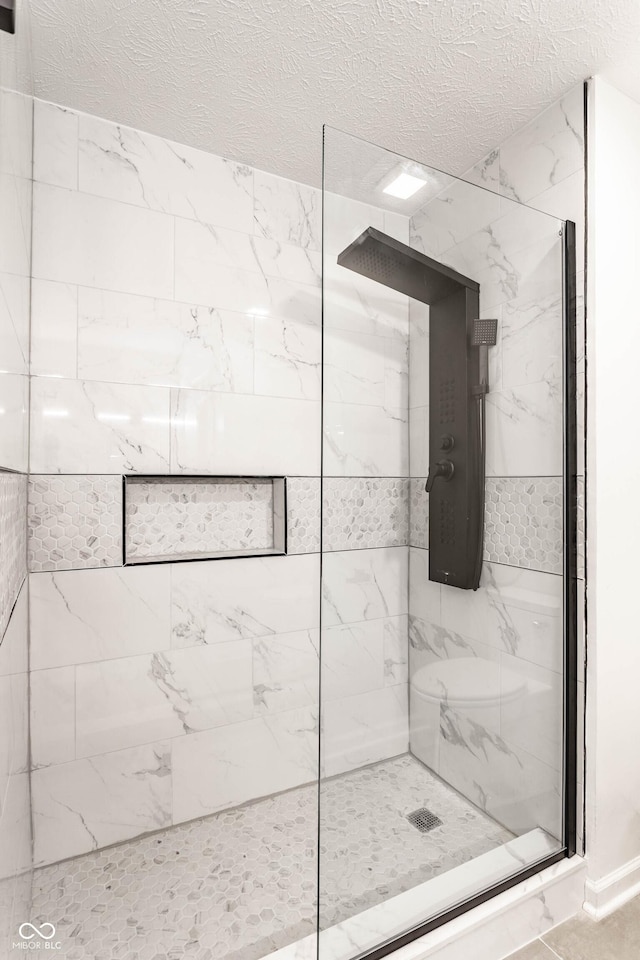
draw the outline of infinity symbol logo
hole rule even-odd
[[[55,935],[55,926],[50,923],[44,923],[40,929],[28,921],[20,925],[19,930],[20,937],[24,940],[29,940],[36,936],[37,936],[44,940],[51,940]],[[31,930],[31,933],[27,933],[26,930]]]

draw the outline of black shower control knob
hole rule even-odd
[[[455,444],[455,440],[453,436],[449,434],[441,436],[440,447],[442,451],[448,452],[454,449]]]
[[[426,492],[430,493],[437,478],[441,478],[446,481],[450,481],[454,474],[454,464],[449,460],[440,460],[434,466],[430,468],[425,488]]]

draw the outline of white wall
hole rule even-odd
[[[640,889],[640,765],[636,746],[640,721],[640,632],[637,601],[638,588],[640,519],[635,503],[640,472],[636,419],[640,403],[637,389],[640,348],[640,307],[638,301],[638,271],[640,263],[640,105],[598,78],[591,83],[589,97],[588,286],[587,349],[589,376],[587,487],[589,501],[587,731],[587,847],[588,867],[587,908],[600,914],[614,907],[616,899]]]

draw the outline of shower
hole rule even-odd
[[[430,495],[429,558],[429,579],[455,587],[477,590],[480,583],[483,549],[485,472],[486,456],[485,397],[489,389],[488,348],[497,342],[497,319],[479,319],[480,284],[370,226],[338,255],[337,264],[430,306],[429,393],[429,472],[424,491]]]

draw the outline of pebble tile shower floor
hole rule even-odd
[[[316,833],[317,785],[311,785],[49,867],[35,871],[33,922],[54,922],[67,960],[256,960],[316,930]],[[450,789],[411,756],[403,756],[326,781],[322,786],[321,927],[334,924],[513,839],[511,834]],[[442,826],[421,834],[405,817],[424,805],[443,820]]]

